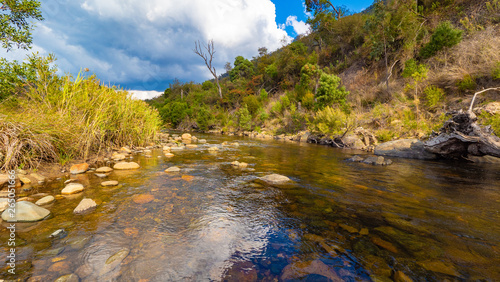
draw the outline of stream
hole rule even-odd
[[[166,159],[161,149],[154,149],[151,158],[139,153],[132,160],[140,164],[140,170],[113,171],[104,179],[89,173],[69,177],[86,186],[83,193],[58,198],[53,204],[44,207],[51,211],[50,217],[38,223],[16,223],[16,275],[9,274],[7,264],[9,231],[4,221],[0,227],[0,255],[6,263],[1,265],[0,279],[18,279],[22,281],[105,281],[408,281],[500,281],[500,165],[446,161],[425,161],[394,158],[391,166],[376,166],[346,161],[351,156],[365,153],[303,143],[198,134],[197,138],[206,138],[209,144],[173,152],[176,156]],[[59,196],[67,177],[29,191],[20,192],[20,197],[41,193]],[[288,176],[294,182],[284,186],[268,185],[257,178],[273,173]],[[96,209],[80,216],[72,212],[83,198],[91,198],[99,204]],[[100,182],[115,179],[121,184],[115,187],[101,187]],[[52,239],[50,234],[62,228],[68,233]],[[241,169],[230,164],[234,161],[246,162],[249,166]],[[169,173],[163,171],[170,166],[179,166],[181,172]],[[210,153],[207,146],[218,146],[220,151]],[[240,144],[222,146],[223,141]]]

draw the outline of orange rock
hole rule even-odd
[[[70,273],[70,269],[71,265],[69,262],[65,261],[60,261],[62,262],[57,262],[51,265],[48,269],[49,272],[68,273]]]
[[[392,244],[391,243],[384,240],[380,238],[376,237],[372,237],[371,240],[374,244],[385,249],[390,251],[394,253],[398,253],[398,251],[396,247]]]
[[[125,235],[130,236],[134,236],[138,235],[138,230],[135,228],[125,228],[124,231]]]
[[[142,195],[137,195],[133,197],[133,200],[135,203],[142,204],[148,203],[154,200],[154,196],[150,194],[140,194]]]
[[[73,165],[70,169],[70,173],[73,174],[79,174],[84,173],[89,169],[89,165],[86,163],[81,163],[83,164],[79,164]]]
[[[194,178],[194,176],[188,175],[182,175],[182,179],[189,182],[193,180]]]

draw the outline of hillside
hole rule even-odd
[[[250,60],[239,56],[220,78],[223,98],[219,97],[213,81],[207,81],[201,84],[176,82],[170,85],[163,96],[147,102],[157,108],[166,126],[170,128],[219,131],[226,132],[253,131],[271,134],[292,134],[306,130],[329,136],[343,135],[360,127],[374,134],[379,141],[415,136],[422,138],[441,127],[447,112],[468,108],[474,93],[480,89],[500,87],[500,1],[466,1],[462,0],[418,1],[419,6],[415,7],[415,1],[376,1],[368,12],[338,17],[331,11],[311,6],[314,17],[309,20],[313,30],[309,35],[298,38],[292,43],[272,53],[263,48],[259,48],[259,55]],[[477,111],[480,121],[485,125],[491,125],[496,133],[500,134],[500,116],[494,111]],[[497,90],[483,93],[476,100],[475,107],[481,107],[498,100]]]

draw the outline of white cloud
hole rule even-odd
[[[292,26],[295,32],[299,35],[305,35],[309,33],[310,31],[310,26],[306,23],[303,21],[299,21],[297,20],[297,16],[288,16],[286,21],[286,25],[288,26]]]
[[[163,92],[155,91],[150,91],[132,90],[128,90],[129,93],[131,93],[133,98],[142,100],[151,99],[159,96],[163,94]]]
[[[249,58],[257,55],[259,47],[266,47],[271,51],[280,47],[283,39],[291,40],[284,29],[276,24],[276,14],[275,7],[271,0],[193,0],[175,1],[153,0],[77,0],[71,1],[45,0],[42,6],[42,12],[45,18],[34,30],[34,46],[45,53],[54,53],[58,59],[57,63],[62,72],[77,73],[84,68],[89,68],[93,72],[105,83],[117,84],[129,89],[146,90],[164,90],[174,78],[184,81],[200,82],[211,77],[202,60],[192,51],[195,41],[199,40],[204,44],[210,39],[214,40],[216,54],[213,62],[219,74],[223,74],[225,62],[233,62],[235,57],[240,55]]]

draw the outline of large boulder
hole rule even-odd
[[[358,150],[362,150],[366,148],[366,147],[362,140],[356,135],[352,135],[354,134],[350,135],[347,135],[341,138],[342,142],[346,148],[348,148]]]
[[[73,174],[78,174],[85,173],[89,168],[89,164],[85,163],[81,163],[83,164],[79,164],[73,165],[70,169],[70,173]]]
[[[139,164],[138,164],[134,162],[122,162],[115,164],[113,168],[116,170],[127,170],[136,169],[140,168]]]
[[[50,215],[50,211],[44,208],[40,207],[33,203],[26,201],[22,201],[15,204],[15,213],[12,212],[12,209],[5,210],[2,214],[2,219],[7,222],[34,222],[39,221],[44,219]]]
[[[396,157],[413,159],[432,160],[437,158],[437,155],[427,152],[424,148],[424,143],[416,139],[402,139],[398,140],[386,142],[379,145],[375,148],[374,153],[375,155],[384,156],[389,156]]]

